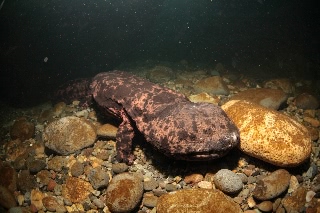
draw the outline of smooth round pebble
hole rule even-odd
[[[272,211],[273,207],[273,203],[270,201],[264,201],[260,203],[255,206],[260,210],[264,212],[268,212]]]
[[[214,182],[216,187],[222,191],[226,193],[233,194],[238,192],[242,190],[243,186],[243,183],[240,177],[235,173],[230,170],[226,169],[220,169],[214,176]]]

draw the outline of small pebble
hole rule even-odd
[[[264,212],[268,212],[272,211],[273,207],[273,203],[270,201],[264,201],[255,206],[258,208],[258,209]]]
[[[242,190],[243,186],[243,184],[241,178],[235,173],[230,170],[226,169],[221,169],[215,174],[214,179],[215,186],[222,191],[226,193],[234,194]]]
[[[310,202],[316,194],[315,192],[310,190],[310,191],[307,192],[306,197],[306,202]]]
[[[199,174],[192,174],[190,175],[189,175],[184,178],[184,182],[188,184],[194,184],[199,182],[203,180],[204,179],[203,175]]]
[[[128,170],[128,165],[124,163],[115,163],[117,164],[113,164],[112,167],[113,172],[117,174],[125,172]]]

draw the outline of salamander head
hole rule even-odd
[[[155,146],[167,155],[179,159],[194,161],[208,160],[218,158],[223,156],[234,147],[238,145],[240,136],[237,128],[220,107],[206,103],[189,103],[178,104],[176,108],[165,118],[162,125],[163,133],[162,141]]]

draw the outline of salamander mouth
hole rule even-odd
[[[215,159],[220,158],[225,155],[229,152],[229,150],[225,150],[225,151],[218,152],[215,150],[216,151],[211,151],[195,152],[183,154],[181,154],[174,156],[174,158],[182,160],[191,161],[204,161],[211,160]]]

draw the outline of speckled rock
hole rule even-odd
[[[42,210],[44,206],[43,205],[42,200],[45,196],[40,190],[36,189],[32,189],[31,192],[30,201],[31,199],[31,205],[33,205],[36,209],[37,211]]]
[[[240,206],[236,203],[229,197],[224,194],[219,190],[203,189],[186,189],[173,192],[162,195],[158,200],[157,207],[157,213],[169,213],[167,212],[173,213],[190,212],[213,213],[222,213],[229,212],[238,213],[242,212]]]
[[[101,137],[103,137],[114,138],[112,139],[116,138],[116,134],[118,129],[116,126],[109,124],[104,124],[97,128],[97,135]]]
[[[11,128],[10,133],[10,135],[13,140],[18,139],[19,139],[23,142],[25,140],[29,139],[33,136],[35,132],[35,128],[34,124],[28,121],[27,120],[25,117],[21,117],[16,120]]]
[[[279,89],[288,94],[293,94],[295,90],[294,86],[291,81],[290,79],[286,78],[281,78],[277,79],[272,79],[265,82],[264,82],[263,86],[264,88]]]
[[[7,188],[1,185],[0,186],[0,206],[2,206],[7,209],[9,209],[9,208],[17,206],[17,203],[14,196],[13,192],[12,192]]]
[[[66,212],[66,211],[65,207],[57,202],[56,198],[55,198],[52,196],[46,196],[48,197],[44,197],[42,200],[43,205],[48,211],[53,212]]]
[[[59,172],[61,171],[64,166],[65,168],[67,164],[67,160],[65,156],[54,156],[53,158],[48,161],[48,169],[52,169],[54,171]]]
[[[291,175],[290,176],[289,172],[283,169],[280,169],[273,172],[261,180],[257,182],[256,186],[253,192],[253,197],[259,200],[269,200],[278,196],[288,189]]]
[[[202,102],[207,103],[211,103],[217,105],[218,105],[219,101],[220,101],[218,97],[214,98],[214,97],[209,95],[208,93],[203,92],[198,94],[192,95],[191,94],[188,98],[191,102],[196,103]]]
[[[239,149],[249,155],[270,163],[278,166],[289,167],[297,166],[310,157],[312,143],[308,130],[301,124],[285,115],[273,110],[268,109],[259,105],[245,101],[234,100],[228,102],[222,106],[223,109],[236,125],[239,129],[240,133],[240,140]]]
[[[24,193],[26,192],[30,192],[33,189],[37,188],[37,184],[36,179],[33,175],[30,174],[28,170],[22,170],[18,175],[17,183],[18,189],[19,190]]]
[[[235,173],[230,170],[226,169],[220,169],[214,176],[214,182],[216,187],[222,191],[229,194],[233,194],[238,192],[242,190],[243,186],[243,183],[240,177]]]
[[[317,98],[310,94],[306,93],[303,93],[299,95],[294,99],[294,103],[298,108],[303,109],[317,109],[319,106],[319,100],[317,100]]]
[[[45,143],[45,146],[53,150],[62,155],[67,155],[86,147],[91,145],[95,142],[96,136],[96,132],[94,126],[87,120],[72,116],[64,117],[56,121],[51,122],[45,129],[42,136]]]
[[[204,92],[210,94],[223,95],[227,95],[230,93],[228,88],[220,76],[213,76],[211,77],[205,78],[200,80],[193,86],[195,91],[198,93]]]
[[[122,173],[113,177],[107,189],[106,194],[106,204],[111,212],[129,212],[133,210],[138,204],[141,201],[143,193],[143,185],[142,178],[140,175],[128,173]]]
[[[306,200],[306,197],[307,191],[304,187],[300,187],[295,191],[293,192],[291,196],[288,196],[283,199],[282,202],[283,205],[286,210],[286,212],[303,212]]]
[[[76,203],[80,203],[87,199],[93,190],[93,189],[90,183],[79,178],[73,177],[68,177],[65,184],[63,184],[62,192],[62,196],[66,199],[70,200],[72,202]]]
[[[232,97],[230,100],[243,100],[258,104],[260,105],[268,108],[277,110],[280,106],[282,104],[287,100],[287,94],[281,90],[265,88],[252,88],[247,90],[240,92]]]

